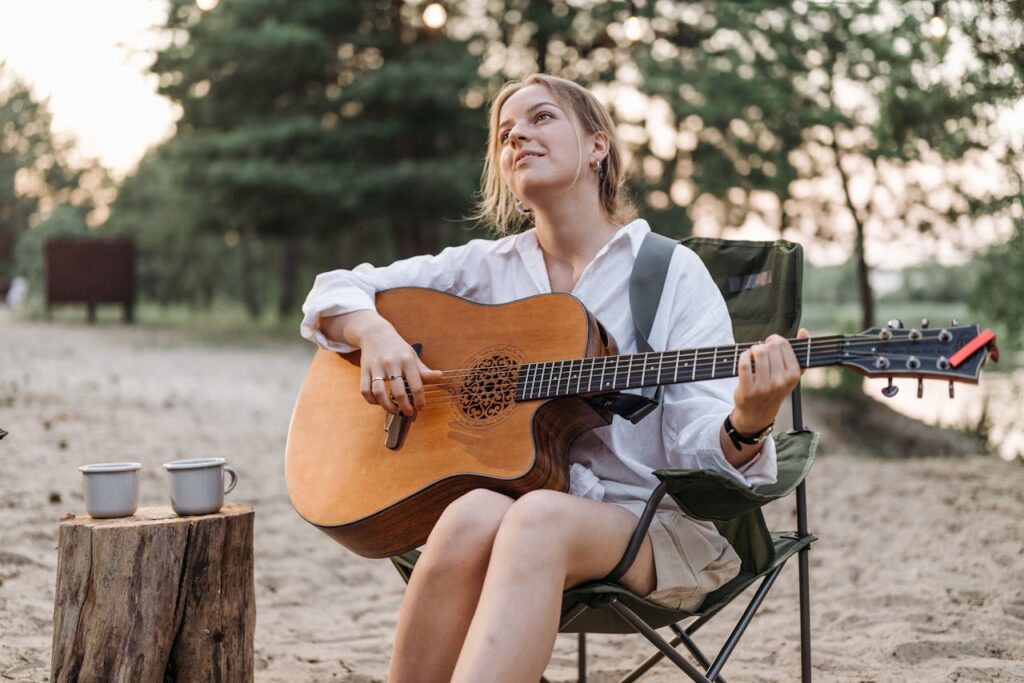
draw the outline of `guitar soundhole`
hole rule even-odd
[[[521,361],[517,352],[513,349],[505,347],[501,349],[492,349],[480,355],[468,365],[469,369],[464,381],[458,390],[455,403],[461,421],[477,426],[490,426],[506,418],[514,404],[515,390]]]

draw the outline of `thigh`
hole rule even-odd
[[[532,519],[538,535],[544,535],[544,541],[559,543],[564,546],[566,588],[605,577],[619,563],[638,522],[636,515],[621,507],[608,503],[598,502],[564,493],[544,490],[532,492],[518,499],[507,515],[502,525],[524,519]],[[649,594],[657,586],[653,551],[650,536],[646,535],[634,563],[620,581],[625,587],[641,596]]]

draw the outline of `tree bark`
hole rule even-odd
[[[253,576],[253,509],[229,504],[216,514],[197,517],[178,517],[168,508],[142,508],[133,517],[103,520],[77,515],[61,522],[51,670],[51,681],[84,681],[159,683],[170,681],[252,681],[255,604]]]
[[[849,188],[849,179],[842,166],[842,159],[841,152],[836,139],[836,131],[833,129],[831,146],[834,152],[837,169],[840,175],[843,192],[846,204],[855,224],[855,239],[853,256],[856,261],[857,282],[862,316],[862,328],[866,329],[874,326],[875,314],[875,301],[869,278],[870,270],[866,262],[865,251],[865,225],[852,200]]]

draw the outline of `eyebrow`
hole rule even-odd
[[[548,102],[541,102],[533,105],[526,110],[528,113],[538,108],[545,106],[549,106],[553,107],[558,108],[554,103]],[[509,122],[508,118],[499,124],[499,130],[505,127]]]

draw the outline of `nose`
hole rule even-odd
[[[521,122],[515,124],[510,130],[508,136],[510,141],[514,146],[517,142],[521,142],[527,139],[525,127]]]

